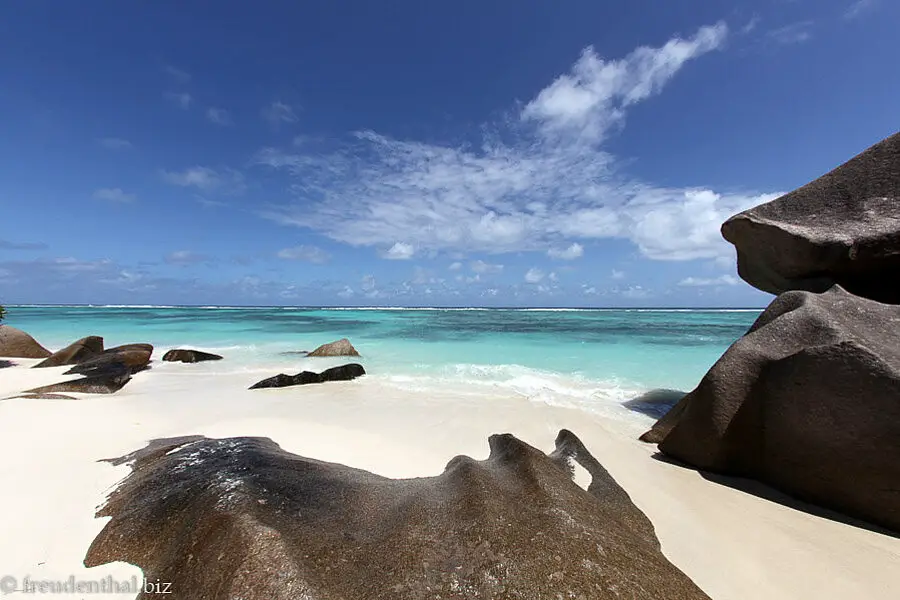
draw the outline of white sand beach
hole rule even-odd
[[[464,453],[478,459],[487,457],[489,434],[508,432],[547,452],[560,428],[573,430],[654,523],[664,554],[714,599],[892,599],[900,597],[900,539],[818,517],[704,479],[699,473],[652,459],[655,448],[635,440],[652,419],[632,415],[623,421],[577,410],[544,405],[507,392],[484,398],[404,392],[370,379],[283,389],[247,391],[247,387],[262,377],[252,373],[212,374],[202,365],[155,363],[153,369],[137,374],[121,392],[106,396],[77,395],[77,400],[0,399],[0,530],[0,575],[37,580],[100,580],[109,575],[120,581],[141,575],[138,567],[119,563],[85,570],[82,563],[86,550],[107,520],[93,518],[111,488],[130,471],[127,466],[112,466],[99,460],[123,456],[156,438],[200,434],[212,437],[270,436],[287,451],[368,470],[389,477],[436,476],[453,456]],[[17,366],[0,370],[0,398],[34,387],[60,381],[65,368],[27,369],[37,361],[14,359]],[[33,595],[12,593],[10,599]],[[106,597],[131,598],[134,593]]]

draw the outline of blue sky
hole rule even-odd
[[[764,306],[771,298],[736,279],[733,248],[720,239],[719,226],[728,216],[808,182],[897,130],[896,24],[900,21],[900,3],[883,0],[748,0],[740,2],[478,1],[331,2],[16,3],[0,23],[0,302],[61,303],[479,306]]]

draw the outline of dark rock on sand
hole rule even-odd
[[[194,363],[208,361],[222,360],[223,356],[190,349],[173,349],[165,353],[162,359],[165,362],[171,362]]]
[[[263,380],[253,385],[248,389],[276,388],[315,383],[321,383],[333,381],[348,381],[366,374],[361,364],[352,363],[328,369],[320,373],[305,371],[293,376],[282,374]]]
[[[110,394],[119,391],[132,378],[128,371],[112,371],[100,374],[32,389],[24,392],[28,394],[61,393],[67,392],[98,394]]]
[[[356,349],[352,345],[348,339],[344,338],[337,341],[322,345],[307,354],[310,357],[327,357],[350,356],[360,356]]]
[[[41,393],[37,394],[28,393],[10,397],[10,399],[14,399],[18,398],[25,399],[39,399],[62,400],[75,400],[74,397],[61,394],[49,393]]]
[[[643,436],[644,441],[658,441],[661,452],[703,470],[757,479],[798,498],[900,532],[900,360],[900,307],[859,298],[836,286],[825,293],[789,292],[778,297],[756,321],[747,334],[728,349],[695,389]]]
[[[31,336],[23,331],[7,325],[0,325],[0,357],[17,358],[45,358],[50,356],[51,352],[42,346]]]
[[[657,418],[663,417],[667,413],[686,395],[686,392],[669,389],[653,389],[637,397],[623,403],[623,405],[633,411]]]
[[[100,354],[104,352],[104,342],[102,337],[96,336],[90,336],[81,339],[63,349],[56,352],[51,355],[43,361],[34,366],[34,368],[54,367],[68,365],[74,365]]]
[[[159,440],[113,463],[132,462],[132,472],[112,493],[97,517],[112,517],[91,544],[84,562],[88,568],[120,560],[141,567],[147,580],[171,582],[173,591],[183,590],[193,599],[293,600],[360,599],[370,600],[555,599],[700,599],[708,597],[662,554],[652,526],[617,483],[570,432],[562,431],[550,456],[507,434],[489,437],[490,457],[481,462],[465,456],[454,457],[440,476],[401,480],[389,479],[358,469],[289,454],[267,438],[252,438]],[[594,476],[588,492],[572,482],[569,460],[580,462]],[[146,592],[137,597],[147,600],[156,597]]]
[[[148,368],[153,348],[147,344],[132,344],[106,350],[101,354],[81,362],[64,374],[78,374],[89,375],[112,374],[125,372],[133,374]]]
[[[791,290],[824,291],[836,283],[856,295],[888,303],[900,303],[900,206],[900,132],[882,141],[820,178],[782,197],[734,216],[722,226],[722,235],[737,247],[739,275],[747,282],[764,291],[776,294]]]

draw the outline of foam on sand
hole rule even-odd
[[[900,597],[900,540],[801,512],[707,480],[696,472],[653,459],[654,448],[635,439],[651,420],[635,423],[533,401],[501,386],[475,396],[460,395],[435,385],[427,392],[406,390],[375,378],[286,389],[247,391],[256,376],[249,373],[198,373],[194,365],[172,364],[138,373],[122,391],[109,396],[82,396],[76,401],[14,399],[0,401],[0,476],[5,488],[0,496],[1,573],[19,577],[95,580],[111,575],[121,581],[141,574],[137,567],[120,563],[85,569],[81,564],[88,546],[107,520],[94,518],[94,511],[129,468],[97,461],[127,454],[153,439],[186,435],[270,437],[289,452],[359,468],[390,477],[412,477],[439,474],[451,458],[462,453],[481,460],[488,455],[487,436],[507,432],[545,451],[551,450],[557,431],[566,428],[576,433],[655,525],[665,555],[716,600],[759,598],[884,599]],[[61,379],[57,369],[29,370],[29,361],[17,360],[18,366],[0,370],[0,397]],[[111,594],[111,598],[133,598],[135,594]]]

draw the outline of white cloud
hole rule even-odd
[[[811,20],[807,20],[787,25],[770,31],[766,34],[774,42],[785,45],[804,43],[812,39],[812,30],[815,22]]]
[[[175,81],[178,83],[185,84],[190,82],[192,78],[190,73],[176,67],[169,65],[164,68],[165,72]]]
[[[162,171],[162,177],[168,183],[182,187],[192,187],[205,192],[220,190],[228,191],[236,193],[242,191],[244,186],[244,179],[241,173],[229,169],[217,170],[209,167],[199,166],[194,166],[181,171]]]
[[[626,298],[633,299],[643,299],[651,297],[654,294],[641,286],[635,285],[636,286],[631,286],[623,290],[616,290],[620,295]]]
[[[461,267],[463,266],[461,262],[455,262],[450,265],[449,265],[448,269],[452,271],[457,271],[463,268]]]
[[[605,60],[598,56],[592,47],[587,47],[568,73],[559,77],[524,108],[521,118],[536,122],[545,136],[568,139],[575,138],[589,142],[600,142],[611,127],[621,123],[626,108],[655,94],[678,72],[687,61],[716,49],[726,40],[728,30],[724,22],[711,26],[703,27],[690,39],[675,38],[658,48],[641,46],[621,60]]]
[[[401,242],[397,242],[382,254],[383,258],[391,260],[407,260],[413,257],[415,253],[415,249],[413,245]]]
[[[218,125],[228,126],[233,124],[230,114],[227,110],[214,107],[209,107],[206,112],[206,118],[211,122]]]
[[[302,245],[294,247],[281,249],[277,254],[278,258],[289,260],[294,260],[305,261],[318,264],[326,263],[330,259],[330,255],[322,249],[315,246]]]
[[[125,193],[121,188],[104,188],[94,191],[93,198],[99,200],[117,203],[133,203],[138,197],[134,194]]]
[[[376,286],[376,278],[372,275],[366,275],[361,279],[361,283],[360,288],[365,292],[371,292],[375,290]]]
[[[481,260],[476,260],[470,264],[471,270],[476,273],[481,274],[499,273],[503,271],[505,265],[499,264],[491,264]]]
[[[583,245],[576,243],[572,243],[569,247],[561,249],[557,248],[552,248],[547,251],[547,255],[552,258],[564,260],[573,260],[583,256],[584,252]]]
[[[684,287],[702,287],[729,286],[738,285],[741,281],[736,277],[730,274],[726,274],[715,278],[706,278],[688,277],[680,281],[677,285]]]
[[[262,109],[261,114],[264,119],[274,126],[279,126],[283,124],[292,124],[298,121],[296,114],[291,106],[277,100]]]
[[[119,138],[107,137],[99,140],[99,143],[105,148],[112,150],[127,150],[133,148],[133,144],[127,140]]]
[[[870,11],[875,8],[877,4],[877,0],[856,0],[847,9],[843,15],[845,19],[850,20],[855,19]]]
[[[345,286],[344,289],[338,292],[337,295],[342,298],[348,298],[352,297],[355,293],[353,289],[349,286]]]
[[[552,282],[556,282],[558,281],[558,277],[556,272],[551,272],[548,277],[548,279]]]
[[[189,109],[193,101],[192,97],[189,93],[183,92],[165,92],[164,98],[179,108],[183,110]]]
[[[728,216],[774,196],[739,193],[720,193],[701,188],[660,188],[619,174],[616,159],[598,145],[611,123],[621,123],[627,108],[655,94],[689,61],[722,45],[728,29],[722,24],[702,28],[687,40],[676,38],[658,48],[640,47],[621,60],[602,61],[589,48],[570,71],[535,96],[514,119],[484,125],[480,144],[456,147],[393,139],[370,131],[357,132],[338,150],[325,155],[295,147],[288,151],[268,147],[260,152],[256,162],[292,174],[297,203],[264,207],[259,214],[282,224],[312,229],[340,242],[355,246],[385,248],[403,238],[404,245],[422,254],[472,252],[495,254],[538,250],[556,258],[578,258],[585,241],[612,238],[633,241],[645,257],[662,260],[714,259],[734,252],[720,236],[719,227]]]
[[[622,271],[618,271],[620,270],[613,269],[611,273],[611,278],[615,280],[619,280],[624,279],[625,275],[626,274]]]
[[[583,294],[588,295],[595,295],[598,293],[596,288],[592,286],[588,287],[584,287],[583,290]]]
[[[545,273],[541,269],[535,268],[531,268],[525,274],[524,278],[527,283],[534,284],[541,282],[545,278]]]
[[[205,255],[186,250],[178,250],[180,251],[175,251],[165,256],[164,261],[169,264],[182,266],[206,262],[210,259]]]

